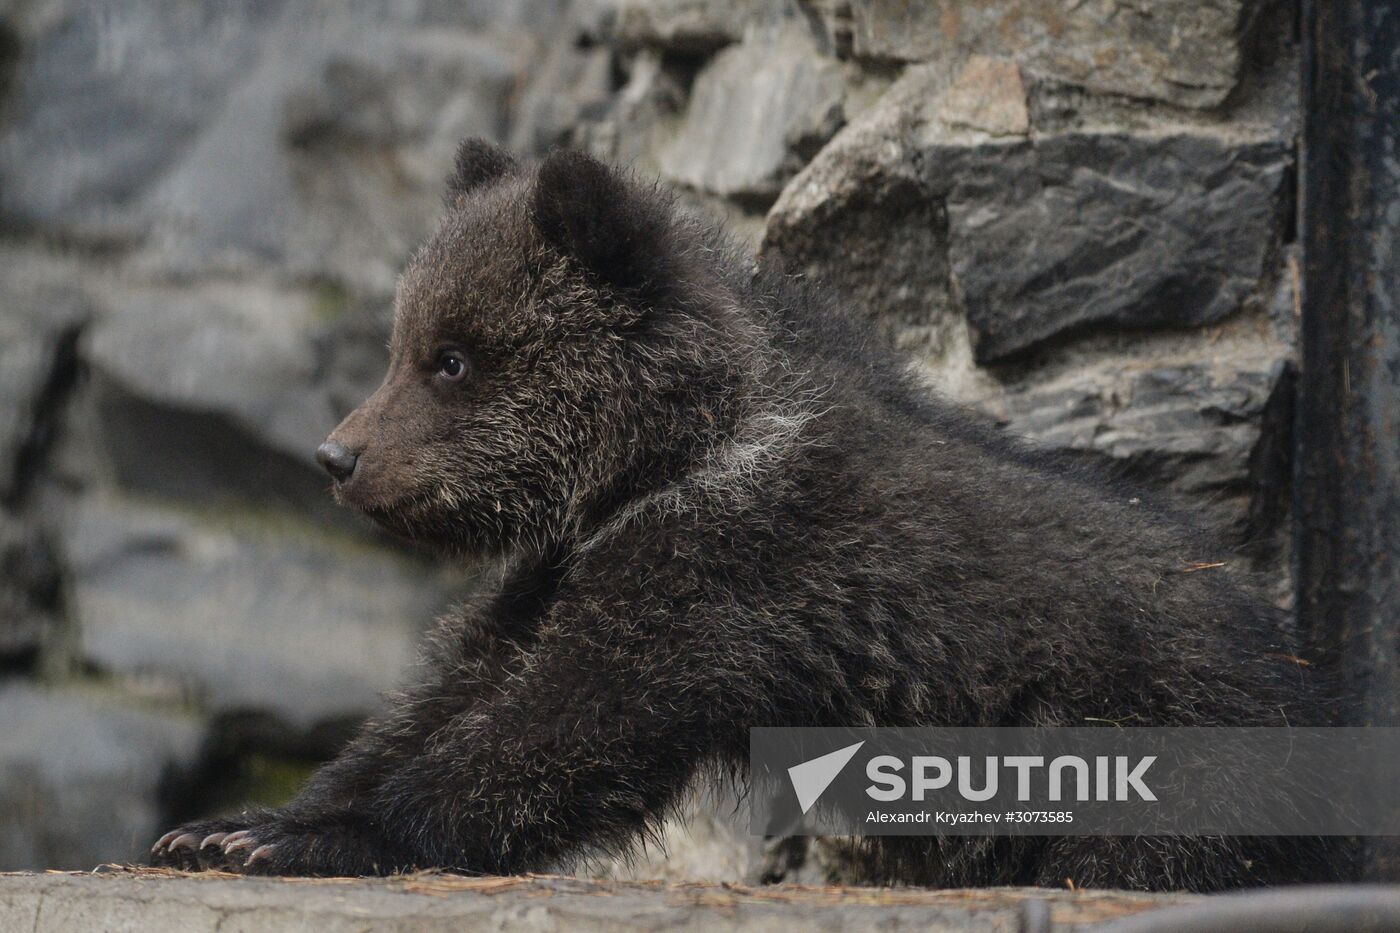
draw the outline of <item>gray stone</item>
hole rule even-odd
[[[344,295],[255,283],[169,287],[117,283],[104,289],[100,314],[79,348],[89,372],[63,435],[60,465],[74,481],[110,483],[145,494],[196,501],[237,500],[291,508],[346,527],[353,521],[348,511],[334,507],[323,471],[314,463],[314,450],[345,413],[372,390],[383,374],[386,322],[373,323],[347,305]]]
[[[1239,309],[1260,287],[1266,259],[1281,237],[1288,200],[1283,186],[1292,163],[1289,144],[1276,138],[1244,139],[1193,133],[1169,134],[1077,133],[1036,138],[1032,143],[964,150],[954,156],[935,146],[924,162],[947,186],[950,269],[973,333],[975,355],[980,362],[998,360],[1090,325],[1140,328],[1192,326],[1217,321]]]
[[[841,133],[790,183],[769,214],[764,248],[841,288],[873,316],[898,322],[937,321],[945,315],[950,287],[965,315],[978,363],[1002,360],[1090,327],[1151,328],[1193,326],[1221,320],[1258,295],[1264,285],[1267,258],[1277,247],[1285,221],[1291,150],[1270,127],[1237,126],[1227,130],[1161,121],[1133,133],[1086,128],[1029,137],[999,137],[947,124],[949,86],[933,67],[912,68],[873,109]]]
[[[579,124],[607,108],[614,91],[614,55],[608,47],[579,42],[587,33],[583,25],[569,21],[549,43],[545,57],[531,73],[530,81],[521,96],[507,143],[512,150],[538,156],[570,143]]]
[[[275,449],[303,457],[311,464],[311,452],[336,421],[326,401],[309,396],[319,368],[310,339],[318,320],[313,296],[306,292],[250,284],[234,286],[213,285],[202,288],[116,288],[107,293],[102,316],[83,341],[83,355],[93,370],[150,404],[225,414]]]
[[[600,158],[654,175],[659,173],[658,153],[664,152],[676,134],[687,95],[685,78],[674,65],[669,65],[660,53],[643,51],[632,58],[626,81],[601,114],[575,128],[574,137],[576,145]]]
[[[851,0],[850,16],[853,50],[858,57],[953,64],[974,53],[1015,57],[1032,74],[1082,86],[1094,92],[1150,98],[1190,107],[1210,107],[1220,104],[1240,80],[1246,33],[1259,4],[1253,0],[1201,3],[1183,0],[1138,4],[1091,2],[1066,4],[1029,0],[933,0],[919,3],[906,0]]]
[[[315,929],[324,933],[349,933],[353,931],[570,930],[782,931],[950,930],[983,933],[1026,928],[1026,916],[1046,918],[1039,930],[1066,931],[1154,909],[1199,902],[1199,896],[1032,888],[934,891],[789,886],[757,888],[733,885],[596,882],[550,876],[482,877],[425,874],[386,879],[275,879],[187,876],[154,870],[119,870],[93,874],[18,875],[0,878],[0,927],[13,930],[50,929],[140,930],[149,933],[242,933]]]
[[[59,605],[63,576],[55,550],[47,535],[33,522],[25,522],[18,516],[0,507],[0,662],[36,665],[41,651],[55,639],[60,628]]]
[[[439,212],[443,182],[460,139],[472,136],[501,140],[508,130],[508,103],[518,91],[522,67],[539,52],[537,43],[515,36],[482,37],[466,33],[409,31],[377,41],[366,41],[363,33],[327,52],[324,62],[311,78],[291,86],[277,130],[266,135],[287,167],[296,209],[287,222],[285,262],[296,272],[310,278],[328,278],[387,301],[402,263],[429,231]],[[213,181],[202,163],[192,166],[207,183]],[[182,205],[200,200],[181,196]]]
[[[81,371],[76,346],[92,309],[79,288],[71,282],[72,270],[48,260],[43,252],[12,245],[0,251],[0,655],[8,665],[27,666],[38,664],[40,652],[53,643],[61,627],[61,563],[43,512],[34,502],[69,398]]]
[[[453,582],[432,568],[352,538],[327,534],[279,515],[221,510],[192,511],[89,493],[73,504],[64,524],[73,612],[82,635],[81,655],[101,669],[125,677],[154,676],[176,682],[213,711],[270,711],[295,728],[360,717],[377,708],[377,696],[400,681],[413,657],[415,638],[448,602]]]
[[[624,46],[644,45],[691,53],[707,52],[743,38],[747,30],[795,15],[798,5],[792,0],[620,0],[615,37]]]
[[[1025,136],[1030,128],[1026,89],[1018,66],[1013,60],[979,55],[970,58],[945,96],[940,113],[942,120],[950,125],[981,131],[994,136]]]
[[[4,272],[0,276],[0,504],[15,506],[33,476],[21,476],[21,470],[33,470],[34,463],[24,463],[49,441],[39,434],[49,432],[63,396],[76,376],[76,340],[91,311],[81,292],[57,281],[31,280],[21,267],[28,258],[22,254],[2,258]]]
[[[683,119],[689,78],[685,69],[660,52],[644,49],[627,58],[627,79],[619,91],[612,95],[606,106],[594,110],[573,127],[572,144],[604,160],[629,167],[644,177],[662,175],[661,160],[672,152]],[[679,207],[724,223],[736,240],[754,249],[762,235],[763,217],[752,209],[758,205],[737,201],[694,188],[675,187]]]
[[[5,736],[0,745],[0,836],[0,870],[45,869],[89,869],[102,862],[134,860],[144,854],[161,822],[158,791],[165,773],[192,765],[202,734],[198,723],[187,716],[137,707],[95,689],[48,690],[12,682],[0,686],[0,718]],[[13,929],[8,920],[0,918],[0,928]]]
[[[1266,339],[1256,349],[1233,346],[1200,349],[1195,359],[1106,356],[1077,365],[985,402],[983,407],[998,414],[1012,433],[1029,438],[1042,447],[1097,455],[1119,466],[1120,471],[1178,493],[1181,502],[1197,503],[1217,527],[1242,535],[1251,493],[1250,455],[1260,438],[1261,419],[1290,348]]]
[[[0,134],[0,214],[23,226],[44,228],[86,241],[142,244],[144,268],[184,275],[273,265],[310,277],[334,277],[383,298],[391,293],[396,268],[429,228],[456,142],[467,134],[498,138],[506,131],[508,105],[518,74],[538,46],[520,26],[482,39],[479,30],[558,8],[558,2],[504,4],[490,17],[487,3],[451,11],[433,4],[313,5],[270,0],[196,8],[180,2],[136,3],[107,0],[102,4],[54,8],[26,36],[25,66],[19,70],[11,117]]]
[[[924,107],[942,92],[928,68],[914,68],[874,106],[845,128],[788,184],[768,214],[761,250],[769,259],[780,259],[789,273],[800,273],[834,288],[858,312],[873,318],[892,339],[911,329],[927,328],[949,317],[947,225],[945,200],[929,190],[910,137]]]
[[[217,113],[237,83],[236,79],[257,61],[261,38],[278,17],[282,0],[196,6],[175,0],[137,3],[112,1],[89,4],[46,4],[41,28],[24,38],[26,46],[8,122],[0,136],[0,212],[23,223],[60,226],[98,238],[137,236],[143,227],[141,201],[175,156],[192,143],[211,114]]]
[[[948,313],[947,221],[943,204],[929,197],[916,181],[894,175],[831,200],[799,223],[768,222],[763,249],[781,255],[787,272],[803,274],[836,289],[855,311],[870,316],[891,340],[910,330],[931,325]]]
[[[118,329],[98,328],[89,347],[92,373],[71,413],[62,452],[64,466],[74,466],[84,482],[109,482],[133,492],[195,502],[251,502],[292,507],[334,522],[341,518],[330,502],[328,482],[312,460],[315,447],[337,422],[327,397],[309,381],[315,361],[310,341],[277,341],[278,332],[249,326],[245,331],[225,330],[214,313],[204,329],[194,319],[188,331],[158,315],[133,315]],[[160,323],[171,323],[169,332],[159,332]],[[199,310],[198,300],[186,307]]]
[[[844,75],[840,63],[820,57],[807,34],[789,30],[722,50],[696,76],[679,134],[661,157],[661,171],[672,180],[705,191],[729,197],[771,199],[811,155],[843,124]]]

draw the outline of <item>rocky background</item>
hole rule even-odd
[[[665,179],[695,208],[723,215],[755,250],[845,292],[939,389],[1021,436],[1116,465],[1197,509],[1240,549],[1235,561],[1278,600],[1288,600],[1287,515],[1297,276],[1293,226],[1298,98],[1294,5],[1253,0],[354,0],[142,0],[0,0],[0,869],[75,868],[135,857],[164,823],[252,800],[284,799],[411,662],[414,636],[471,578],[393,545],[332,504],[310,454],[321,438],[380,379],[395,270],[432,223],[452,149],[463,135],[486,136],[528,153],[573,144]],[[815,878],[840,872],[818,852],[757,847],[736,836],[733,807],[708,805],[662,854],[587,871],[714,878]]]

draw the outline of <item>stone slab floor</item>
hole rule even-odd
[[[1023,889],[925,891],[811,887],[788,885],[754,888],[723,884],[584,881],[554,876],[470,877],[424,874],[381,880],[310,880],[260,879],[218,874],[186,875],[171,871],[108,866],[91,873],[0,874],[0,930],[21,933],[56,930],[140,931],[144,933],[303,931],[334,933],[366,931],[507,930],[549,931],[694,930],[698,931],[875,930],[1039,931],[1075,929],[1127,917],[1146,910],[1201,900],[1189,896]]]

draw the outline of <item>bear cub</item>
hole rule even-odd
[[[560,150],[534,166],[470,140],[459,151],[440,228],[401,274],[386,379],[318,450],[338,498],[402,537],[454,554],[498,559],[499,582],[439,622],[419,677],[286,807],[189,824],[163,836],[152,852],[157,864],[263,874],[376,875],[427,867],[506,874],[548,869],[597,852],[625,852],[674,807],[695,779],[745,768],[749,727],[847,725],[1294,725],[1322,721],[1318,693],[1295,662],[1282,617],[1217,571],[1181,572],[1223,558],[1199,531],[1117,484],[1021,446],[920,389],[857,313],[846,313],[797,279],[753,264],[715,228],[676,209],[668,195],[581,154]],[[882,838],[853,843],[871,880],[946,885],[1062,885],[1208,889],[1329,877],[1317,842],[1278,838]]]

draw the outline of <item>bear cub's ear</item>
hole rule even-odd
[[[572,256],[597,277],[613,286],[650,290],[664,288],[666,243],[671,221],[668,204],[662,196],[636,187],[609,167],[591,157],[575,151],[558,150],[549,155],[540,167],[533,205],[535,222],[545,239],[561,251]]]
[[[455,157],[454,167],[448,179],[448,198],[465,194],[482,185],[500,178],[516,168],[516,160],[505,150],[481,139],[469,138],[461,141]]]

